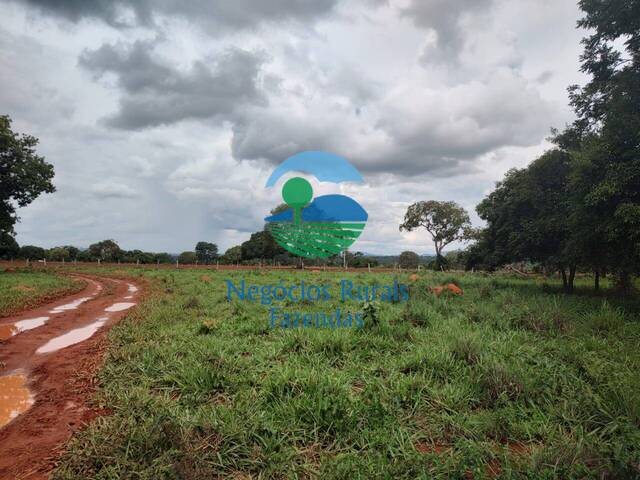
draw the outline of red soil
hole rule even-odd
[[[141,291],[134,293],[128,291],[128,281],[82,275],[87,284],[83,291],[39,308],[9,317],[0,319],[0,325],[5,325],[29,318],[50,316],[44,325],[18,334],[0,343],[0,375],[4,376],[16,371],[24,373],[28,378],[28,386],[36,401],[31,408],[0,429],[0,479],[45,479],[54,467],[65,443],[75,432],[104,412],[88,403],[95,390],[95,374],[101,363],[106,345],[106,334],[109,328],[127,314],[127,310],[113,313],[104,313],[106,308],[117,302],[126,301],[139,302]],[[36,350],[49,340],[76,328],[88,325],[106,315],[108,319],[103,327],[87,340],[47,354],[36,354]],[[91,297],[76,308],[52,314],[51,309],[84,297]],[[133,299],[122,300],[129,295],[133,295]]]

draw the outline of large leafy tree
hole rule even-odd
[[[511,169],[493,192],[478,205],[477,210],[480,217],[487,222],[487,227],[480,237],[479,245],[490,252],[490,264],[497,265],[517,261],[530,260],[558,268],[562,274],[565,290],[572,291],[578,257],[571,244],[572,232],[569,220],[571,211],[571,199],[568,189],[571,161],[570,155],[558,149],[554,149],[547,152],[524,169]]]
[[[218,255],[218,249],[217,245],[213,243],[205,242],[202,241],[197,243],[195,250],[196,256],[199,263],[205,264],[209,264],[213,262],[217,259]]]
[[[583,258],[593,257],[589,252],[595,249],[619,278],[621,287],[629,288],[631,276],[640,270],[640,0],[581,0],[579,4],[585,15],[579,22],[579,26],[588,29],[590,34],[583,40],[582,71],[590,75],[590,80],[584,87],[570,86],[571,103],[579,117],[573,126],[557,138],[557,142],[571,151],[576,160],[571,186],[576,199],[574,220],[577,231],[582,233]]]
[[[51,193],[56,190],[51,181],[54,175],[53,166],[47,163],[42,156],[37,155],[35,149],[39,139],[29,135],[20,135],[12,131],[10,117],[4,114],[0,119],[0,234],[13,234],[15,224],[18,219],[16,212],[16,207],[23,207],[29,204],[42,193]]]
[[[89,246],[88,250],[90,255],[94,259],[98,259],[102,261],[109,262],[113,262],[119,260],[122,255],[122,251],[118,245],[114,240],[111,239],[98,242]]]
[[[400,226],[400,231],[411,231],[418,228],[425,228],[430,235],[434,243],[438,265],[443,265],[444,261],[442,255],[443,249],[452,242],[465,239],[471,227],[469,216],[465,210],[454,202],[449,201],[443,202],[431,200],[418,202],[409,206],[405,215],[404,221]]]

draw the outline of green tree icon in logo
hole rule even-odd
[[[283,199],[288,206],[292,208],[293,212],[293,221],[294,225],[300,225],[302,222],[302,209],[310,203],[313,197],[313,190],[311,184],[305,179],[300,177],[296,177],[288,180],[284,185],[282,189],[282,195]]]

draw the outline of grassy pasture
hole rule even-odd
[[[410,282],[407,274],[380,273],[246,272],[186,270],[129,271],[149,279],[153,290],[144,303],[111,331],[106,363],[99,376],[101,387],[96,401],[111,411],[73,439],[54,479],[271,478],[604,478],[633,478],[640,474],[640,330],[638,301],[588,293],[590,279],[579,280],[577,295],[560,295],[557,283],[543,280],[524,280],[478,274],[421,273],[419,281]],[[251,280],[254,284],[309,283],[333,285],[332,294],[343,277],[359,285],[393,283],[394,278],[411,285],[411,299],[404,303],[372,303],[363,329],[271,329],[267,305],[226,301],[224,278]],[[363,309],[358,303],[341,304],[334,294],[333,301],[302,305],[285,303],[284,309],[328,312],[340,306],[356,312]],[[453,280],[464,289],[463,297],[434,297],[426,288]]]
[[[85,282],[67,276],[57,275],[48,270],[37,270],[25,268],[9,272],[0,271],[0,317],[7,316],[18,311],[34,307],[40,304],[58,297],[81,290]]]

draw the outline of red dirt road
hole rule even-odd
[[[105,334],[111,326],[127,314],[130,304],[138,303],[141,295],[140,286],[124,280],[78,275],[89,283],[81,292],[21,314],[0,319],[0,332],[5,339],[0,341],[0,376],[23,374],[34,401],[31,408],[0,428],[0,479],[44,479],[55,465],[63,445],[73,433],[102,413],[87,404],[95,389],[94,375],[102,361],[105,344]],[[72,331],[79,336],[90,334],[91,325],[101,327],[90,338],[75,344],[53,351],[68,335],[51,343],[47,342]],[[46,323],[29,330],[19,331],[15,326],[31,325],[34,319],[47,318]],[[11,333],[16,333],[9,338],[5,338]]]

